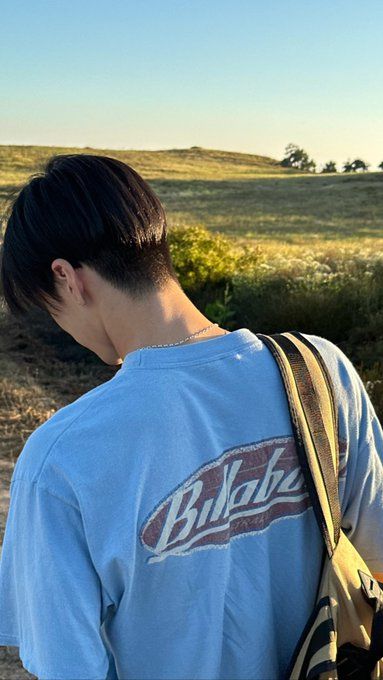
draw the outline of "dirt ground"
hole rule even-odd
[[[21,660],[19,659],[18,648],[12,647],[0,647],[0,680],[23,680],[29,678],[33,680],[37,677],[30,674],[23,668]]]

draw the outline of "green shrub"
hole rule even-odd
[[[245,244],[241,246],[235,245],[233,241],[221,234],[213,234],[203,226],[182,227],[173,227],[169,234],[169,246],[172,258],[181,286],[193,302],[213,321],[231,330],[241,323],[235,316],[235,311],[231,305],[231,282],[234,276],[244,272],[248,275],[255,272],[259,264],[264,256],[260,248]]]
[[[169,232],[169,246],[172,258],[180,282],[185,291],[191,294],[204,289],[208,286],[215,286],[225,284],[229,281],[235,273],[247,268],[256,266],[261,256],[261,249],[248,246],[236,247],[231,239],[219,233],[214,234],[202,226],[192,226],[188,227],[180,226],[172,228]]]

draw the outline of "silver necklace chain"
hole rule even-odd
[[[195,333],[194,333],[183,340],[173,343],[152,345],[141,348],[139,349],[143,349],[159,347],[166,347],[173,346],[181,344],[194,337],[205,332],[214,326],[218,326],[218,323],[213,323],[207,327]]]

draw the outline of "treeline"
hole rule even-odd
[[[291,143],[285,147],[285,156],[281,162],[281,166],[293,168],[303,171],[313,172],[317,172],[317,165],[314,159],[310,158],[307,152],[303,148]],[[343,164],[341,171],[346,173],[362,171],[363,172],[367,171],[370,166],[364,160],[357,158],[352,161],[349,159]],[[323,173],[334,173],[339,172],[335,161],[329,160],[323,167],[320,172]],[[379,169],[383,171],[383,161],[378,165]]]

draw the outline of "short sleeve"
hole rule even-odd
[[[359,402],[361,406],[361,415],[359,429],[359,435],[354,442],[350,442],[350,451],[347,466],[346,483],[344,495],[342,527],[349,539],[358,550],[371,571],[383,573],[383,432],[382,427],[368,394],[359,375],[355,379],[359,390]]]
[[[9,508],[5,530],[0,565],[0,645],[18,646],[20,658],[26,670],[35,675],[41,680],[72,680],[76,678],[95,680],[105,680],[108,674],[109,656],[100,633],[102,608],[101,601],[101,584],[89,554],[80,510],[34,482],[17,479],[11,482]]]
[[[345,448],[340,463],[340,493],[342,517],[341,526],[346,535],[358,551],[372,572],[383,572],[383,434],[382,427],[362,379],[353,363],[339,347],[330,341],[319,336],[303,334],[316,345],[325,361],[334,385],[339,419],[342,425],[339,434]]]

